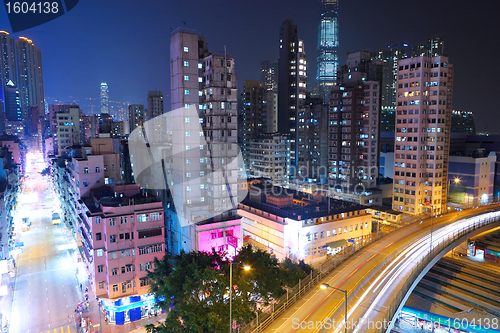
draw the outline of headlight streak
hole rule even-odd
[[[430,235],[427,235],[411,244],[393,260],[389,266],[375,279],[348,313],[348,320],[363,301],[371,290],[376,286],[373,293],[377,290],[388,277],[390,277],[388,281],[380,291],[363,316],[359,321],[360,324],[367,321],[373,310],[388,289],[392,287],[392,283],[406,270],[410,264],[417,265],[424,256],[428,254],[430,239]],[[467,218],[457,221],[433,231],[433,249],[450,235],[466,227],[469,227],[478,221],[488,219],[492,217],[500,216],[500,212],[489,212],[476,217]],[[361,331],[362,325],[358,325],[353,332],[354,333]],[[340,325],[333,333],[337,333],[344,328]],[[408,253],[407,257],[401,260],[401,257]],[[388,274],[385,273],[393,266],[394,266]],[[383,277],[383,281],[378,282]]]

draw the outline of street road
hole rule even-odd
[[[51,212],[59,209],[53,193],[48,188],[48,179],[43,179],[39,172],[39,168],[35,168],[29,175],[35,181],[25,181],[25,188],[30,187],[32,190],[24,191],[20,198],[21,207],[15,219],[17,221],[24,217],[30,217],[32,225],[29,231],[21,232],[20,241],[24,243],[23,252],[18,255],[17,262],[17,275],[14,290],[14,296],[10,324],[10,333],[35,333],[46,332],[63,333],[76,332],[73,323],[73,315],[77,304],[82,298],[76,278],[73,254],[76,250],[63,248],[72,244],[70,233],[63,224],[57,225],[51,225]],[[25,201],[34,201],[33,193],[38,193],[38,201],[28,203]]]
[[[390,274],[408,267],[408,263],[402,263],[402,259],[409,258],[415,254],[419,256],[429,251],[431,222],[428,218],[421,223],[417,223],[395,232],[359,252],[353,257],[345,262],[323,279],[322,283],[326,283],[333,287],[347,290],[350,295],[375,269],[378,265],[392,258],[403,249],[407,251],[401,257],[394,261],[397,265],[391,267]],[[344,310],[344,293],[329,288],[324,290],[318,286],[303,297],[267,328],[264,332],[344,332],[344,328],[336,329],[337,325],[342,325],[344,320],[344,311],[340,311],[338,317],[331,318],[337,309]],[[375,317],[380,307],[376,307],[377,304],[383,304],[383,297],[389,295],[391,290],[386,290],[393,282],[386,271],[379,280],[373,281],[376,277],[356,294],[355,298],[348,303],[348,321],[356,320],[368,314],[370,318]],[[466,211],[450,213],[433,219],[433,243],[437,245],[440,238],[450,231],[449,224],[470,215],[491,210],[491,206]],[[327,322],[332,323],[332,328],[327,327],[323,324],[328,317]],[[349,330],[349,332],[367,332],[367,328],[359,330]]]

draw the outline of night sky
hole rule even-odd
[[[308,59],[309,82],[315,84],[317,31],[319,20],[319,1],[275,0],[198,1],[106,0],[80,0],[79,4],[70,12],[51,22],[10,36],[24,36],[30,38],[43,51],[45,94],[47,98],[69,102],[69,95],[79,99],[98,98],[100,82],[108,82],[111,100],[130,103],[145,103],[148,90],[162,90],[167,99],[165,106],[169,109],[169,31],[186,23],[186,28],[192,28],[205,35],[210,50],[224,50],[224,44],[235,59],[239,88],[245,79],[259,79],[260,61],[267,59],[276,61],[278,56],[278,33],[282,20],[290,16],[298,26],[299,37],[305,40]],[[500,46],[500,2],[493,0],[472,2],[440,0],[398,1],[394,0],[374,1],[362,0],[340,1],[339,17],[340,44],[339,63],[344,64],[346,53],[363,49],[374,49],[398,42],[417,43],[439,33],[445,39],[445,48],[455,69],[453,109],[474,112],[478,131],[500,132],[500,111],[497,103],[500,72],[499,58]],[[11,31],[5,10],[0,8],[0,30]]]

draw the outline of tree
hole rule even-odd
[[[159,304],[164,309],[170,308],[172,298],[175,304],[167,316],[166,321],[157,326],[146,325],[148,332],[156,333],[177,332],[224,332],[228,330],[229,320],[229,303],[230,265],[225,253],[183,252],[178,255],[154,260],[154,270],[147,273],[151,281],[150,291],[158,296],[164,296],[166,300]],[[312,269],[307,265],[294,263],[288,259],[281,263],[272,255],[265,251],[255,249],[250,245],[242,248],[233,260],[232,301],[232,320],[238,324],[242,325],[254,318],[258,303],[265,305],[282,296],[286,291],[286,287],[293,286],[298,283],[298,279],[305,277]],[[252,267],[248,271],[243,269],[244,264]]]
[[[159,305],[168,309],[169,301],[173,298],[175,304],[165,323],[166,327],[162,325],[156,328],[148,328],[150,332],[218,332],[223,330],[222,321],[224,305],[225,284],[220,282],[221,276],[220,267],[225,266],[222,257],[219,253],[192,252],[188,253],[182,253],[172,258],[165,257],[161,260],[155,259],[155,270],[147,273],[151,281],[151,291],[158,296],[164,296],[166,300]]]

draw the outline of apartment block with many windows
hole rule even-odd
[[[118,325],[137,320],[147,315],[154,305],[155,299],[149,292],[149,281],[146,277],[147,271],[153,269],[154,258],[161,258],[165,255],[164,244],[164,221],[162,203],[156,197],[143,194],[136,184],[111,187],[105,186],[93,191],[91,196],[84,200],[78,222],[80,252],[89,274],[97,297],[103,301],[104,310],[108,312],[109,321]],[[130,306],[137,302],[137,307]]]
[[[438,214],[443,212],[447,199],[448,163],[449,155],[452,93],[453,87],[453,67],[446,56],[421,56],[399,60],[398,65],[398,74],[395,144],[395,157],[393,209],[402,212],[415,215],[426,212]]]

